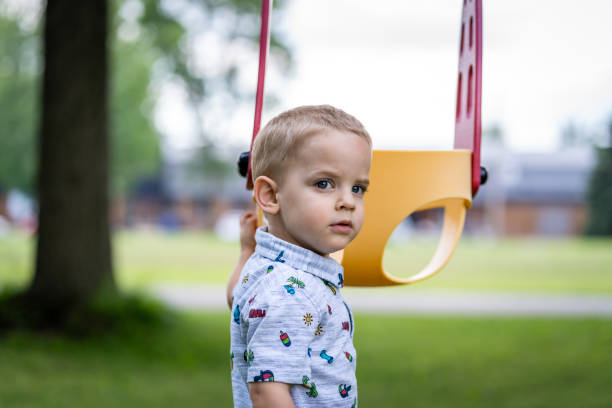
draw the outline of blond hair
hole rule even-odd
[[[282,113],[270,120],[258,134],[254,143],[251,154],[251,166],[253,181],[258,177],[264,175],[268,176],[279,175],[286,160],[294,157],[300,146],[308,137],[329,130],[335,130],[353,133],[358,136],[362,137],[372,146],[371,138],[359,120],[343,111],[328,105],[317,105],[315,106],[301,106]]]

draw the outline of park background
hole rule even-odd
[[[112,233],[112,269],[114,296],[87,289],[68,305],[33,319],[15,300],[39,272],[58,284],[72,277],[37,263],[39,140],[45,134],[42,112],[44,2],[25,0],[7,0],[0,3],[0,328],[0,406],[161,406],[173,403],[185,406],[231,406],[228,317],[223,304],[223,285],[237,257],[237,217],[252,201],[234,167],[239,152],[249,149],[256,70],[259,2],[246,0],[204,1],[109,1],[108,6],[108,135],[111,143],[108,211]],[[451,263],[437,277],[415,286],[389,289],[346,289],[347,295],[366,300],[356,311],[360,404],[447,406],[610,406],[612,398],[607,386],[612,378],[610,303],[612,285],[612,158],[612,59],[606,51],[612,32],[606,20],[612,10],[606,2],[591,0],[579,7],[569,2],[484,4],[483,163],[492,175],[469,211],[465,234]],[[461,1],[444,1],[418,5],[393,1],[383,7],[362,2],[279,2],[273,16],[274,37],[264,120],[298,103],[332,103],[359,117],[372,133],[376,149],[451,149]],[[440,212],[432,211],[412,215],[396,230],[385,257],[385,267],[407,273],[423,267],[434,250],[440,227]],[[515,296],[536,303],[535,310],[521,309],[492,313],[487,303],[463,313],[451,300],[471,298]],[[376,307],[381,296],[393,299],[437,299],[450,305],[444,309]],[[87,32],[87,8],[65,2],[81,15],[71,23],[74,33]],[[544,314],[536,304],[552,298],[578,301]],[[71,242],[70,218],[59,223],[56,242]],[[580,312],[581,305],[600,300],[608,309]],[[79,276],[86,278],[95,268],[83,263]],[[66,113],[60,119],[68,126],[77,119]],[[82,174],[92,175],[99,166],[91,163]],[[70,189],[56,192],[70,201]],[[78,60],[63,60],[66,68]]]

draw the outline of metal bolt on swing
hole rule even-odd
[[[480,185],[485,185],[488,179],[488,173],[487,169],[483,166],[481,166],[480,169]]]
[[[237,162],[238,172],[242,177],[246,177],[247,176],[249,163],[250,152],[246,151],[248,152],[243,152],[241,153]]]

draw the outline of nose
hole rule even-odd
[[[355,198],[352,191],[352,188],[348,189],[339,189],[339,193],[336,202],[336,210],[355,210]]]

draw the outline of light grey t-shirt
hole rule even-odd
[[[234,403],[236,407],[252,407],[247,382],[272,381],[292,384],[291,395],[297,407],[357,407],[356,354],[353,344],[354,321],[350,309],[341,296],[340,289],[343,285],[343,268],[334,259],[320,256],[313,252],[286,242],[268,233],[264,227],[257,230],[255,238],[257,245],[254,253],[247,262],[234,289],[231,319],[231,370]]]

